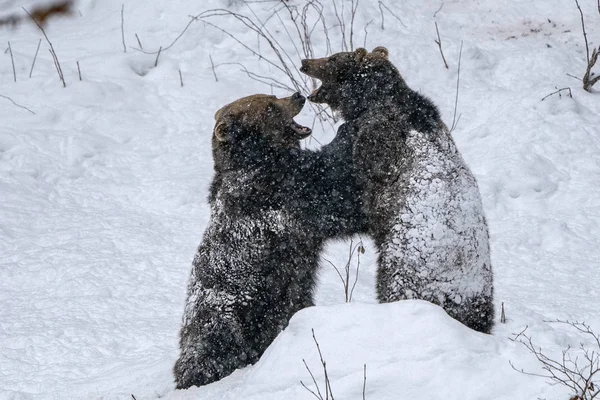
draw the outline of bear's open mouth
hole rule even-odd
[[[290,130],[293,132],[294,138],[299,139],[303,139],[309,136],[312,132],[313,131],[309,128],[301,125],[292,120],[289,126]]]

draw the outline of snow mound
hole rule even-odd
[[[518,373],[510,367],[509,359],[519,366],[533,366],[526,351],[507,338],[487,335],[471,330],[449,317],[441,308],[421,300],[409,300],[387,304],[351,304],[313,307],[298,312],[292,319],[289,326],[281,333],[256,365],[237,371],[229,377],[208,386],[170,393],[167,399],[201,399],[206,400],[237,399],[256,400],[283,399],[309,399],[313,396],[299,382],[316,392],[315,384],[303,363],[304,359],[325,397],[324,376],[317,349],[311,333],[313,329],[325,361],[334,397],[342,399],[361,399],[364,379],[363,365],[367,365],[366,398],[379,400],[416,399],[500,399],[533,398],[544,391],[544,380],[537,380],[538,385],[532,385],[532,378]]]

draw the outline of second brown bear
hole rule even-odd
[[[352,159],[359,184],[362,188],[362,200],[369,231],[379,251],[377,283],[378,301],[387,302],[404,299],[423,299],[442,306],[449,315],[475,330],[489,333],[493,325],[493,281],[487,225],[476,180],[461,156],[435,105],[427,98],[409,88],[398,71],[388,59],[388,50],[379,46],[370,53],[361,48],[353,52],[342,52],[326,58],[303,60],[301,71],[322,81],[322,86],[309,96],[309,100],[327,104],[340,113],[345,121],[343,129],[353,142]]]

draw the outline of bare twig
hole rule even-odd
[[[436,18],[437,14],[442,10],[444,3],[445,2],[441,2],[440,7],[434,12],[433,17],[434,18]]]
[[[79,61],[75,62],[77,63],[78,74],[79,76],[79,80],[82,81],[82,77],[81,72]]]
[[[59,78],[62,82],[63,83],[63,87],[66,87],[66,85],[62,71],[62,70],[58,61],[58,59],[56,55],[52,49],[49,49],[49,51],[51,55],[54,62],[55,67],[59,76]]]
[[[357,255],[357,262],[355,274],[355,278],[354,282],[350,291],[348,302],[351,302],[352,300],[353,293],[356,285],[358,281],[360,264],[360,255],[365,253],[365,250],[362,241],[360,241],[355,248],[355,250],[358,250]],[[349,264],[348,266],[348,271],[349,269]]]
[[[462,55],[463,41],[461,41],[461,46],[459,52],[458,68],[457,75],[456,93],[455,100],[452,125],[449,132],[453,132],[457,125],[460,119],[461,114],[457,117],[456,115],[457,111],[458,100],[459,94],[460,81],[461,59]]]
[[[578,0],[575,0],[576,5],[579,11],[581,19],[582,30],[585,43],[586,51],[586,58],[588,65],[590,61],[589,48],[587,37],[587,34],[585,29],[584,16],[580,6],[578,2]]]
[[[380,10],[382,21],[381,25],[381,29],[384,30],[384,15],[383,8],[384,8],[394,17],[398,20],[403,27],[407,28],[407,27],[399,17],[395,14],[394,14],[392,10],[384,4],[382,0],[379,0],[378,4]]]
[[[122,41],[124,52],[125,54],[127,49],[126,46],[125,42],[124,23],[124,4],[122,4],[121,13],[121,25]]]
[[[572,98],[573,97],[572,94],[571,89],[570,87],[566,87],[557,90],[545,96],[540,100],[543,101],[547,98],[555,94],[558,94],[560,98],[561,96],[561,92],[564,91],[568,91],[568,95]]]
[[[24,106],[18,104],[11,98],[7,96],[1,95],[0,93],[0,97],[1,97],[10,101],[16,106],[20,108],[24,109],[28,111],[32,114],[35,115],[35,112],[34,112],[30,109]]]
[[[582,80],[584,90],[591,92],[591,88],[600,80],[600,75],[596,75],[591,71],[597,61],[598,57],[600,54],[600,47],[592,49],[592,53],[590,57],[590,52],[587,37],[587,33],[585,27],[584,16],[580,6],[578,0],[574,0],[579,11],[581,20],[582,31],[584,39],[586,51],[586,58],[587,64],[585,73]],[[599,1],[599,13],[600,11],[600,0]]]
[[[582,81],[582,79],[578,77],[568,73],[565,74],[570,77],[571,77],[580,81]]]
[[[35,55],[34,56],[32,64],[30,71],[29,78],[31,78],[32,74],[35,64],[39,50],[41,43],[42,39],[40,39],[38,43],[38,44]]]
[[[320,346],[315,334],[314,329],[311,328],[313,340],[317,348],[321,365],[323,369],[325,390],[325,398],[323,395],[313,373],[304,359],[302,360],[306,368],[310,375],[316,390],[316,392],[307,387],[302,381],[300,382],[303,387],[319,400],[334,400],[334,396],[332,391],[331,384],[327,368],[327,364],[323,357]],[[367,368],[366,364],[364,364],[363,371],[363,378],[362,399],[366,400],[366,386],[367,378],[366,374]]]
[[[8,47],[11,58],[13,72],[14,80],[15,84],[17,82],[15,65],[14,63],[14,59],[12,49],[10,43],[10,41],[8,41]]]
[[[140,49],[143,50],[143,47],[140,39],[138,35],[137,34],[136,32],[135,36],[136,38]]]
[[[362,241],[360,241],[355,245],[352,239],[350,241],[348,258],[347,259],[344,270],[345,273],[343,277],[342,274],[335,264],[327,259],[323,259],[333,267],[341,281],[343,286],[345,298],[345,302],[351,302],[354,289],[357,283],[359,274],[360,262],[360,254],[364,254],[365,250]],[[351,262],[353,257],[356,252],[357,256],[357,262],[354,282],[350,288],[350,274]]]
[[[181,69],[179,69],[180,84],[182,88],[184,85],[182,75]]]
[[[368,29],[369,25],[373,22],[373,19],[372,19],[365,25],[364,30],[364,36],[363,47],[366,48],[367,46]]]
[[[166,51],[176,44],[179,40],[186,32],[193,23],[199,20],[197,17],[190,16],[191,18],[184,28],[179,34],[169,45],[165,46],[161,46],[161,48],[157,51],[144,51],[140,45],[140,49],[132,48],[145,54],[156,54],[160,51]]]
[[[570,389],[575,394],[570,400],[592,400],[600,396],[600,387],[597,383],[598,376],[600,376],[600,336],[594,333],[589,325],[583,322],[576,322],[555,320],[550,322],[566,324],[574,328],[582,334],[590,337],[595,341],[594,345],[597,349],[592,350],[581,343],[578,351],[583,354],[583,358],[577,357],[573,358],[570,345],[561,352],[561,357],[557,360],[551,358],[544,353],[541,348],[534,345],[530,336],[525,335],[526,328],[514,337],[513,341],[520,343],[528,349],[536,358],[541,365],[542,373],[529,372],[522,369],[517,369],[511,361],[509,361],[512,368],[521,373],[532,376],[542,377],[548,379],[550,385],[562,385]]]
[[[504,302],[502,302],[501,305],[501,313],[500,322],[502,323],[506,323],[506,318],[505,313]]]
[[[215,65],[215,69],[225,65],[235,65],[240,66],[241,70],[249,76],[252,79],[259,82],[270,85],[272,87],[294,92],[294,88],[291,87],[280,81],[275,78],[263,75],[258,74],[247,69],[243,64],[239,63],[221,63]]]
[[[158,62],[162,49],[162,47],[160,47],[158,52],[157,55],[155,62],[155,67],[157,67]]]
[[[334,8],[334,12],[336,17],[338,21],[338,25],[340,29],[341,37],[341,45],[342,51],[348,51],[348,47],[346,43],[345,24],[345,22],[343,16],[343,8],[341,13],[342,14],[338,13],[337,2],[338,1],[334,0],[332,2]],[[342,1],[342,6],[344,5],[344,1]]]
[[[51,52],[53,58],[60,78],[62,82],[64,87],[66,87],[66,83],[64,79],[64,76],[61,69],[59,61],[53,46],[41,24],[36,20],[32,14],[23,7],[22,8],[29,16],[32,20],[36,24],[43,34],[48,43],[50,47],[50,54]]]
[[[350,50],[352,51],[354,50],[353,45],[354,25],[355,17],[359,2],[359,0],[352,0],[351,5],[351,12],[350,33]]]
[[[366,393],[366,389],[367,375],[366,376],[367,367],[365,363],[364,366],[364,371],[363,375],[364,375],[363,385],[363,389],[362,394],[363,400],[366,400],[366,396],[365,398]]]
[[[317,394],[316,394],[311,390],[301,381],[301,384],[310,392],[316,397],[319,399],[323,399],[320,390],[313,373],[312,372],[308,366],[305,360],[304,359],[302,360],[306,368],[309,373],[314,384],[317,392]]]
[[[596,75],[590,71],[596,63],[600,54],[600,46],[598,49],[594,48],[592,52],[592,55],[589,61],[587,66],[586,71],[582,80],[583,82],[583,87],[585,91],[591,92],[591,88],[600,80],[600,75]]]
[[[218,78],[215,70],[215,66],[212,57],[213,56],[209,54],[209,57],[212,69],[213,74],[216,82],[218,82]]]
[[[439,31],[437,22],[435,22],[435,26],[437,35],[437,40],[434,40],[434,42],[438,45],[444,64],[446,69],[448,69],[449,68],[444,55],[443,52],[442,48],[441,39]]]

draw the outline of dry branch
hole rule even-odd
[[[555,94],[559,94],[559,99],[561,96],[561,92],[564,91],[568,91],[568,94],[570,98],[574,97],[572,95],[571,89],[570,87],[567,87],[556,90],[556,91],[549,94],[542,98],[541,101],[543,101],[547,98]]]
[[[343,286],[346,303],[351,302],[354,290],[358,280],[360,265],[360,255],[365,253],[365,251],[362,240],[355,244],[351,238],[349,248],[349,252],[344,269],[344,276],[333,262],[326,259],[324,260],[333,267],[337,274]],[[350,287],[350,279],[351,261],[355,254],[357,255],[357,261],[355,275],[353,284]]]
[[[548,379],[550,385],[561,385],[570,389],[574,393],[570,400],[592,400],[600,397],[600,385],[597,381],[600,377],[600,336],[594,333],[589,325],[584,322],[577,322],[555,320],[549,322],[566,324],[574,328],[581,334],[593,338],[593,351],[581,343],[578,350],[584,357],[573,356],[571,346],[561,351],[561,356],[557,359],[550,358],[540,347],[535,346],[530,336],[525,335],[526,328],[521,332],[510,339],[521,344],[533,354],[541,365],[542,373],[535,373],[516,368],[513,363],[509,361],[512,368],[519,372],[524,374]]]
[[[6,99],[10,101],[16,106],[18,107],[26,110],[32,114],[35,115],[35,112],[34,112],[30,109],[24,106],[18,104],[11,98],[7,96],[1,95],[0,93],[0,97]]]
[[[438,45],[444,64],[446,69],[448,69],[449,68],[444,55],[442,48],[441,39],[439,31],[437,22],[435,22],[435,26],[437,35],[437,40],[434,40],[434,42]]]
[[[16,72],[14,60],[12,49],[10,43],[10,41],[8,41],[8,48],[11,58],[13,72],[14,80],[15,84],[17,81]]]
[[[576,5],[580,14],[582,30],[582,32],[584,39],[586,51],[586,58],[587,64],[586,71],[582,79],[583,83],[583,87],[585,91],[591,92],[591,88],[600,80],[600,75],[595,75],[591,70],[595,65],[597,61],[600,51],[600,47],[593,49],[591,57],[590,56],[589,44],[588,44],[586,28],[585,29],[584,15],[580,6],[577,0],[575,0]],[[599,1],[599,14],[600,12],[600,0]]]
[[[122,43],[124,51],[125,54],[127,49],[126,46],[125,42],[124,23],[124,4],[122,4],[121,13],[121,27],[122,39]],[[140,46],[141,48],[141,45]]]
[[[63,84],[63,87],[66,87],[66,84],[59,61],[53,46],[46,33],[41,23],[36,20],[34,16],[23,7],[21,8],[28,14],[32,21],[36,24],[43,34],[48,43],[50,47],[50,52],[54,61],[56,69]]]
[[[41,43],[41,38],[38,43],[38,44],[35,55],[34,56],[32,64],[30,71],[29,78],[31,78],[32,74],[35,64],[39,50]]]
[[[457,75],[456,92],[454,108],[452,125],[450,129],[450,133],[454,131],[460,119],[460,113],[457,118],[457,110],[459,93],[460,81],[461,62],[463,43],[461,40],[461,44],[459,52],[458,68]]]
[[[383,30],[385,29],[384,25],[384,21],[385,19],[383,10],[384,8],[394,17],[398,20],[403,27],[407,28],[407,27],[399,17],[388,7],[382,2],[384,1],[379,0],[378,5],[379,7],[382,20],[381,25],[381,29]]]

